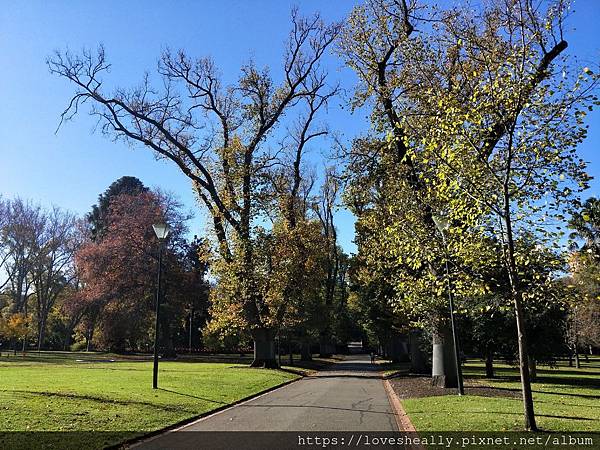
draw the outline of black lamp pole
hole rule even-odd
[[[156,300],[155,329],[154,344],[153,365],[153,389],[157,389],[158,385],[158,362],[159,330],[159,318],[160,308],[161,292],[162,258],[163,241],[162,238],[159,242],[158,267],[157,282]]]
[[[453,338],[454,356],[456,369],[457,383],[457,392],[459,396],[464,395],[464,389],[462,371],[460,361],[460,351],[454,315],[454,301],[452,281],[451,281],[448,258],[449,258],[448,246],[446,240],[444,231],[448,226],[448,222],[443,218],[435,216],[432,218],[442,237],[445,255],[445,267],[447,279],[447,284],[449,303],[451,326]]]
[[[163,247],[165,241],[170,231],[168,224],[164,223],[157,223],[152,225],[153,228],[159,243],[158,248],[158,268],[157,281],[156,300],[155,305],[156,309],[155,326],[154,346],[153,365],[153,389],[157,389],[158,385],[158,363],[159,341],[159,322],[160,307],[162,288],[161,284]]]
[[[445,264],[447,277],[448,291],[450,314],[451,323],[453,339],[457,380],[458,386],[458,395],[464,395],[464,389],[462,372],[460,360],[460,351],[455,322],[454,313],[454,305],[452,288],[452,284],[450,278],[450,274],[448,261],[447,257]]]

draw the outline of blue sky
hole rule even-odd
[[[158,186],[176,193],[188,208],[198,210],[187,179],[168,163],[156,162],[148,150],[113,142],[98,133],[93,133],[95,120],[83,114],[54,133],[60,116],[73,89],[68,83],[49,74],[44,60],[55,49],[69,48],[75,51],[103,43],[112,66],[110,82],[128,87],[138,83],[145,70],[153,71],[161,51],[166,48],[184,48],[192,56],[212,56],[228,81],[237,79],[240,65],[253,58],[259,66],[270,65],[275,76],[281,63],[283,44],[289,30],[289,16],[292,5],[298,4],[302,13],[320,11],[326,20],[340,20],[348,13],[355,1],[275,0],[184,1],[170,2],[148,1],[97,1],[4,1],[0,16],[0,194],[10,197],[17,195],[48,205],[55,204],[79,214],[85,213],[112,181],[124,175],[138,176],[148,186]],[[600,60],[600,35],[597,22],[600,17],[600,0],[578,0],[567,28],[569,51],[577,54],[583,66],[597,67]],[[365,114],[352,114],[333,104],[325,118],[331,128],[349,139],[369,129]],[[581,153],[590,163],[590,174],[600,179],[600,111],[595,111],[587,117],[591,129],[588,139],[581,147]],[[337,218],[341,245],[353,252],[353,220],[349,213],[341,210]],[[333,57],[327,59],[332,81],[337,80],[346,88],[352,85],[355,76]],[[192,223],[193,233],[203,233],[200,216]],[[588,195],[600,193],[600,183],[595,179]],[[320,167],[319,149],[314,149],[313,164]]]

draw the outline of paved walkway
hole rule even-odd
[[[315,376],[308,377],[256,398],[199,420],[173,432],[182,433],[188,431],[388,431],[393,432],[398,430],[394,413],[390,405],[381,379],[374,365],[370,364],[369,355],[352,355],[332,366],[330,370],[320,372]],[[160,448],[164,435],[141,444],[138,448]],[[180,435],[178,441],[184,436]]]

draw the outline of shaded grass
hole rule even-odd
[[[410,367],[410,362],[404,362],[394,363],[390,361],[386,360],[377,360],[376,363],[378,365],[378,369],[382,372],[383,377],[392,377],[403,374],[408,374]]]
[[[538,380],[532,384],[534,402],[538,427],[545,431],[573,432],[577,431],[600,432],[600,358],[595,357],[579,369],[565,367],[564,363],[555,368],[542,366],[538,370]],[[487,397],[472,395],[461,397],[453,395],[410,399],[403,400],[403,404],[413,423],[418,431],[507,431],[523,429],[523,408],[521,398]],[[520,383],[517,369],[504,364],[495,364],[497,378],[492,380],[484,379],[484,366],[482,362],[471,360],[465,365],[464,372],[467,382],[496,389],[520,392]]]
[[[298,375],[281,371],[238,367],[234,369],[230,363],[198,363],[163,361],[160,366],[158,391],[151,389],[152,363],[148,361],[92,362],[76,362],[82,355],[40,355],[0,358],[0,431],[89,431],[112,432],[112,434],[79,433],[77,439],[83,439],[87,447],[96,448],[128,438],[161,428],[209,411],[297,377]],[[10,442],[0,441],[2,448],[11,447]],[[17,438],[17,434],[8,434],[3,439]],[[86,361],[94,355],[87,355]]]

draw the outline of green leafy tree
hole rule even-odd
[[[550,241],[560,235],[560,227],[551,222],[563,218],[565,207],[572,205],[577,193],[588,185],[584,162],[576,155],[576,147],[587,134],[581,118],[594,101],[595,76],[587,69],[580,75],[569,75],[569,66],[559,57],[568,45],[562,35],[563,5],[559,3],[544,9],[537,9],[529,2],[515,4],[500,1],[495,7],[500,21],[483,22],[481,28],[456,28],[456,21],[449,22],[447,27],[454,40],[454,52],[447,47],[444,53],[436,52],[438,57],[444,54],[459,61],[471,61],[469,71],[461,74],[461,84],[451,83],[427,90],[423,100],[431,104],[433,98],[440,107],[439,112],[428,128],[432,132],[422,140],[424,155],[437,163],[432,173],[437,179],[450,180],[447,191],[437,190],[438,196],[447,195],[447,209],[451,215],[464,210],[466,196],[481,207],[471,223],[476,226],[478,218],[489,217],[489,228],[503,244],[504,258],[515,311],[519,349],[519,362],[523,392],[526,429],[536,429],[529,375],[527,332],[523,306],[527,290],[518,267],[531,263],[529,254],[520,252],[515,243],[519,236],[532,230]],[[476,55],[486,55],[492,49],[497,49],[497,54],[491,53],[483,59]],[[437,74],[445,73],[445,65],[440,65]],[[485,32],[490,27],[504,32]],[[485,67],[476,66],[481,60]]]
[[[396,195],[395,205],[400,205],[396,227],[377,240],[393,247],[395,236],[400,243],[398,254],[411,271],[422,271],[409,286],[417,295],[411,295],[421,306],[428,293],[431,299],[442,284],[443,273],[433,261],[448,258],[454,268],[454,287],[465,299],[467,292],[487,291],[485,279],[472,276],[478,266],[491,256],[485,240],[491,236],[501,242],[518,331],[519,355],[526,428],[536,429],[529,377],[526,331],[523,309],[524,284],[518,269],[530,263],[527,253],[519,253],[515,243],[523,231],[535,231],[553,240],[558,230],[550,224],[550,218],[559,219],[565,208],[587,184],[585,165],[576,155],[575,147],[585,137],[584,114],[596,99],[593,93],[596,77],[588,68],[578,74],[562,59],[567,43],[563,37],[564,2],[558,2],[536,7],[530,1],[518,2],[499,0],[478,9],[463,11],[457,9],[420,11],[416,2],[373,2],[358,8],[350,19],[342,50],[350,66],[355,68],[362,82],[355,98],[359,105],[372,98],[376,105],[373,112],[375,128],[385,135],[389,145],[375,145],[374,161],[391,161],[376,172],[375,182],[383,204]],[[428,244],[436,239],[433,220],[436,214],[444,214],[450,226],[447,232],[447,252],[441,252]],[[414,29],[422,25],[424,32],[415,37]],[[390,182],[391,174],[403,181]]]
[[[573,230],[570,236],[573,241],[570,262],[571,276],[569,282],[573,289],[572,301],[570,305],[569,343],[575,358],[577,366],[579,366],[579,346],[587,346],[590,350],[594,347],[600,347],[600,329],[598,325],[600,318],[600,202],[597,198],[591,197],[585,201],[580,210],[574,212],[568,226]]]

